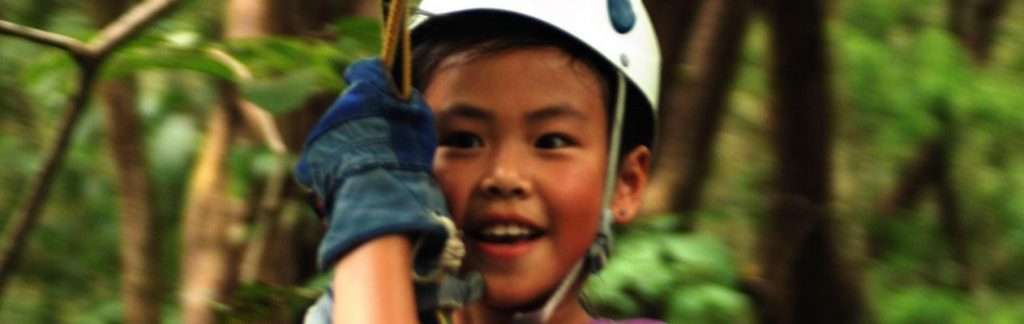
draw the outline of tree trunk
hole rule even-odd
[[[251,236],[245,248],[239,279],[244,283],[257,283],[275,286],[290,286],[303,282],[316,273],[315,261],[316,238],[310,238],[317,233],[315,220],[302,218],[309,214],[298,212],[305,208],[305,193],[290,178],[290,164],[285,152],[281,152],[277,167],[270,177],[264,181],[263,190],[256,190],[249,203],[254,213]],[[326,27],[344,10],[351,10],[364,3],[380,4],[374,1],[347,2],[340,7],[334,2],[323,0],[300,2],[284,0],[232,0],[227,2],[228,17],[225,30],[225,38],[232,39],[278,35],[323,37]],[[337,95],[333,93],[325,96],[315,96],[306,102],[305,107],[275,118],[285,150],[301,148],[305,136]],[[259,323],[287,323],[294,322],[286,305],[275,305],[268,315],[255,321]]]
[[[947,10],[947,27],[953,35],[957,36],[958,38],[962,40],[966,39],[967,27],[967,19],[970,15],[968,9],[970,0],[949,0],[949,6]]]
[[[108,146],[116,167],[121,219],[120,236],[121,240],[122,276],[121,298],[124,305],[124,319],[126,323],[159,323],[161,319],[161,294],[160,237],[152,207],[152,182],[147,170],[144,139],[140,118],[136,110],[136,93],[134,77],[102,82],[98,88],[100,96],[103,100],[103,117],[108,134]],[[131,6],[126,0],[97,0],[92,3],[93,18],[97,26],[102,27],[116,19]]]
[[[666,119],[663,123],[661,152],[655,168],[660,172],[652,181],[650,211],[679,213],[683,218],[679,230],[688,231],[693,229],[695,220],[688,212],[699,208],[712,158],[714,144],[735,74],[747,24],[748,9],[745,0],[706,0],[702,5],[694,34],[689,43],[685,61],[689,67],[690,75],[685,78],[674,78],[666,88],[665,97]]]
[[[252,263],[246,238],[231,236],[233,229],[243,231],[250,210],[261,216],[256,218],[256,222],[274,212],[273,207],[264,208],[260,203],[247,204],[242,199],[251,197],[229,197],[227,190],[228,176],[230,172],[226,159],[241,130],[241,115],[244,108],[236,86],[224,83],[221,89],[221,105],[209,116],[206,137],[200,157],[193,171],[192,185],[189,190],[189,204],[185,219],[183,260],[183,317],[187,323],[212,323],[216,321],[212,303],[227,302],[233,289],[241,278],[256,277],[246,264]],[[230,0],[225,2],[224,38],[230,40],[266,36],[268,23],[281,13],[274,10],[271,1]],[[256,241],[263,236],[257,230]],[[279,264],[280,268],[288,264]]]
[[[672,94],[683,91],[687,75],[685,49],[690,44],[691,32],[694,27],[698,11],[704,0],[688,0],[684,1],[664,0],[646,0],[645,5],[651,17],[653,26],[658,38],[662,56],[661,79],[662,89],[657,104],[659,108],[657,141],[652,166],[651,179],[644,202],[642,214],[655,214],[669,212],[675,190],[674,185],[683,182],[684,132],[677,124],[682,120],[686,120],[686,114],[679,96]]]
[[[24,195],[21,199],[21,205],[12,214],[9,218],[0,241],[0,305],[7,285],[11,276],[19,263],[29,235],[35,227],[40,217],[39,213],[49,194],[49,189],[61,165],[70,142],[71,134],[77,125],[84,110],[90,99],[97,75],[97,65],[83,64],[79,66],[77,90],[66,106],[66,110],[60,120],[59,132],[46,149],[43,155],[40,170],[29,179]]]
[[[1006,0],[951,0],[949,12],[949,30],[958,37],[970,54],[972,60],[976,65],[985,66],[991,58],[991,50],[999,19],[1005,11]]]
[[[264,200],[275,199],[279,201],[276,213],[268,211],[256,219],[257,235],[250,246],[247,254],[250,271],[244,279],[279,285],[295,284],[315,274],[315,264],[305,263],[315,257],[316,240],[309,240],[310,233],[317,233],[315,226],[320,226],[309,219],[296,219],[296,209],[285,206],[305,205],[306,192],[290,180],[290,165],[280,165],[284,168],[278,175],[284,177],[281,182],[287,186],[275,188],[268,186],[264,193]],[[264,33],[271,34],[321,37],[326,26],[343,15],[354,15],[370,18],[378,18],[380,2],[367,0],[349,1],[339,6],[334,2],[323,0],[312,1],[299,4],[286,0],[270,0],[268,7],[275,8],[277,13],[264,22]],[[286,146],[295,150],[301,149],[307,134],[336,97],[336,93],[314,95],[305,102],[302,107],[282,116],[276,116]],[[279,264],[292,264],[296,266],[284,270]],[[272,178],[267,184],[275,183]],[[346,30],[335,31],[344,34]]]
[[[921,146],[907,165],[902,167],[896,184],[875,208],[875,214],[879,217],[893,217],[907,210],[913,209],[918,203],[928,188],[932,186],[936,179],[940,177],[943,171],[939,166],[939,162],[943,157],[946,144],[937,139],[932,139],[921,145]],[[873,258],[884,258],[890,247],[890,243],[885,233],[877,230],[872,230],[868,232],[867,254]]]
[[[963,223],[959,205],[959,198],[956,193],[952,167],[953,147],[957,134],[954,124],[949,112],[951,107],[944,105],[940,107],[941,111],[939,119],[946,131],[940,138],[938,147],[936,169],[935,185],[939,207],[938,211],[942,230],[950,247],[950,251],[957,268],[959,276],[957,285],[961,291],[972,291],[977,284],[976,270],[970,256],[970,241]]]
[[[975,269],[971,260],[968,236],[963,224],[959,206],[959,200],[952,175],[953,144],[956,140],[955,126],[949,114],[950,107],[945,103],[940,103],[933,106],[934,113],[943,130],[942,134],[925,143],[908,166],[904,167],[901,178],[894,189],[877,209],[880,217],[891,217],[903,211],[914,208],[926,189],[934,188],[939,207],[938,212],[941,229],[958,270],[958,288],[964,291],[970,291],[976,284]],[[870,253],[873,257],[883,256],[887,246],[884,239],[876,234],[871,234]]]
[[[18,263],[26,239],[38,221],[38,214],[49,193],[49,188],[67,150],[71,135],[90,99],[100,68],[107,57],[161,15],[167,12],[178,3],[174,0],[151,0],[143,3],[127,17],[123,17],[103,28],[97,36],[87,44],[73,38],[4,21],[0,26],[0,33],[18,37],[40,44],[56,47],[66,52],[74,59],[79,71],[79,82],[78,87],[61,119],[59,133],[45,153],[40,170],[30,179],[21,204],[14,212],[0,246],[0,295],[3,291],[9,276]]]
[[[354,0],[352,1],[346,1],[340,11],[343,14],[359,17],[370,18],[381,17],[381,4],[379,1],[369,0]]]
[[[687,44],[694,26],[694,21],[701,4],[706,0],[645,0],[644,4],[649,14],[661,48],[662,62],[662,78],[681,76],[681,64],[684,58],[680,55]],[[664,102],[666,97],[663,90],[660,100]]]
[[[913,208],[920,199],[927,187],[933,183],[934,179],[938,178],[941,172],[937,162],[943,154],[943,144],[936,140],[930,140],[921,146],[919,150],[907,166],[903,167],[900,173],[900,178],[896,186],[876,209],[880,215],[892,215],[902,210]]]
[[[233,232],[237,233],[245,212],[244,203],[228,194],[228,161],[232,140],[237,135],[239,124],[238,117],[230,106],[236,89],[227,85],[222,88],[222,103],[208,117],[204,142],[191,175],[186,201],[183,230],[181,301],[183,322],[193,324],[217,323],[213,305],[224,302],[235,285],[237,277],[238,253],[240,242],[238,235],[229,235]]]
[[[125,323],[159,323],[161,316],[161,293],[160,238],[155,215],[152,211],[151,180],[147,170],[143,142],[145,137],[141,130],[141,122],[136,110],[134,79],[112,80],[100,85],[100,93],[105,103],[103,113],[108,132],[108,141],[118,174],[119,201],[121,217],[122,301],[124,303]]]
[[[977,65],[985,65],[990,61],[991,57],[992,47],[997,30],[997,25],[1002,15],[1004,14],[1007,0],[987,0],[978,5],[973,31],[975,36],[972,48],[972,55]]]
[[[764,322],[781,323],[859,323],[863,317],[864,303],[855,269],[845,263],[836,246],[836,240],[831,223],[831,194],[832,118],[823,1],[801,0],[794,1],[775,0],[767,2],[765,7],[770,27],[771,48],[770,79],[774,97],[770,106],[776,164],[775,168],[774,193],[760,246],[769,316]]]
[[[923,190],[930,185],[935,188],[939,205],[939,215],[942,231],[950,245],[951,254],[959,269],[960,278],[957,286],[966,292],[976,286],[978,278],[975,268],[970,256],[970,241],[964,227],[952,173],[952,164],[956,135],[955,123],[952,119],[948,102],[938,102],[933,107],[933,111],[943,130],[940,135],[924,143],[908,166],[904,167],[903,176],[878,209],[880,216],[892,215],[900,210],[912,208]],[[1005,8],[1005,0],[951,0],[947,19],[950,32],[956,36],[971,55],[972,62],[982,68],[989,62],[997,24]],[[872,255],[879,255],[885,247],[880,245],[882,240],[873,237],[870,245]]]

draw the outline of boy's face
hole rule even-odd
[[[465,55],[455,55],[445,59],[434,73],[424,96],[436,114],[440,145],[435,157],[434,169],[457,225],[463,230],[468,250],[468,266],[483,273],[487,286],[486,303],[493,307],[508,309],[530,306],[552,290],[587,250],[598,229],[607,152],[607,144],[604,90],[595,71],[554,47],[512,50],[470,58]]]

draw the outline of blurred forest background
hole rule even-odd
[[[681,323],[1024,323],[1024,125],[1024,2],[1005,0],[688,0],[647,0],[664,55],[661,140],[643,221],[620,230],[612,264],[589,284],[585,300],[604,317],[646,316]],[[148,0],[1,0],[0,5],[0,259],[0,323],[294,323],[328,281],[316,272],[313,258],[322,228],[289,174],[306,131],[345,85],[338,76],[349,62],[379,52],[379,3],[374,0]]]

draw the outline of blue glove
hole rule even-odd
[[[437,218],[448,214],[443,195],[432,174],[432,161],[437,144],[432,113],[418,92],[414,92],[409,102],[403,102],[395,97],[384,68],[379,59],[359,61],[350,65],[344,74],[349,87],[324,115],[306,139],[304,151],[295,171],[297,180],[311,189],[323,200],[329,228],[319,247],[318,264],[322,270],[329,269],[345,254],[361,244],[381,236],[396,234],[407,234],[417,243],[414,252],[414,272],[427,274],[437,267],[439,257],[449,233]]]
[[[445,253],[445,268],[459,268],[451,263],[454,254],[461,258],[462,244],[446,241],[454,231],[454,224],[441,218],[448,213],[441,191],[432,174],[432,163],[437,144],[432,113],[418,92],[414,91],[409,102],[402,102],[395,97],[382,63],[378,60],[365,60],[351,64],[344,75],[350,86],[329,109],[307,138],[304,151],[295,171],[296,178],[320,197],[330,226],[319,248],[318,262],[321,269],[329,269],[342,256],[359,245],[380,236],[400,233],[412,236],[415,240],[413,265],[417,280],[414,287],[421,323],[437,322],[437,310],[461,307],[483,295],[483,281],[480,275],[470,275],[465,280],[438,272],[441,254]],[[330,323],[331,296],[328,292],[307,312],[306,323]]]

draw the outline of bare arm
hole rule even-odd
[[[334,301],[332,318],[334,323],[418,323],[412,282],[411,263],[411,244],[407,237],[400,235],[391,235],[375,239],[360,246],[344,257],[337,263],[332,282]]]

